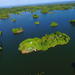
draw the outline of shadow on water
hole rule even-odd
[[[4,55],[3,54],[1,50],[0,52],[0,56]]]
[[[71,25],[74,26],[75,26],[75,23],[71,22]]]
[[[75,75],[75,62],[74,62],[71,64],[73,69],[73,74]]]

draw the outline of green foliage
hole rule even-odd
[[[2,14],[1,16],[0,14],[0,19],[5,19],[9,18],[9,15],[7,14]]]
[[[75,18],[74,20],[70,20],[69,22],[73,25],[75,25]]]
[[[62,10],[73,9],[71,8],[75,7],[75,3],[70,3],[72,4],[56,4],[50,5],[46,5],[32,6],[26,6],[20,7],[6,8],[0,8],[0,19],[6,19],[10,17],[9,14],[20,14],[22,12],[26,12],[27,11],[31,13],[32,13],[38,10],[41,10],[42,13],[48,13],[48,11],[55,10]]]
[[[15,22],[16,22],[16,19],[13,19],[10,21]]]
[[[38,18],[39,16],[35,14],[34,13],[33,18]]]
[[[34,24],[41,24],[39,23],[41,22],[38,21],[34,22]]]
[[[70,22],[75,22],[75,18],[74,20],[70,20]]]
[[[2,35],[2,31],[0,31],[0,35]]]
[[[49,10],[45,9],[40,12],[44,14],[48,13],[48,11]]]
[[[58,23],[57,22],[53,22],[49,25],[53,27],[59,26],[58,25]]]
[[[29,53],[34,51],[34,50],[38,51],[42,50],[43,51],[48,50],[48,48],[54,47],[58,45],[63,45],[68,43],[70,39],[70,37],[69,36],[65,34],[60,32],[55,32],[57,33],[53,33],[49,35],[46,35],[41,38],[30,38],[25,40],[19,44],[19,49],[18,47],[19,51],[28,51]]]
[[[0,51],[4,50],[3,49],[0,45]]]
[[[15,35],[16,34],[23,32],[25,30],[22,28],[13,28],[12,31]]]

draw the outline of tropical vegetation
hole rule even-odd
[[[0,35],[2,35],[2,31],[0,31]]]
[[[26,53],[30,53],[34,51],[44,51],[48,50],[48,48],[54,47],[58,45],[64,45],[68,43],[69,43],[70,39],[70,38],[67,34],[59,32],[54,32],[56,33],[53,33],[49,35],[46,34],[46,35],[41,38],[36,38],[38,37],[26,39],[19,44],[19,49],[18,47],[19,51],[20,51],[25,54]]]
[[[18,34],[23,32],[24,30],[24,29],[20,27],[21,28],[13,28],[12,31],[14,34]]]
[[[38,21],[34,22],[34,24],[41,24],[39,23],[41,22]]]
[[[74,25],[75,25],[75,18],[74,20],[70,20],[69,22]]]
[[[33,18],[38,18],[39,16],[35,14],[34,13]]]
[[[13,19],[10,21],[15,22],[16,22],[16,19]]]
[[[38,10],[41,10],[42,13],[48,13],[49,11],[56,10],[62,10],[75,9],[74,6],[75,8],[75,3],[69,3],[65,4],[51,4],[45,5],[31,6],[22,6],[18,7],[6,8],[0,8],[0,19],[6,19],[10,17],[10,14],[16,14],[20,15],[21,12],[27,12],[27,11],[31,13],[32,13]]]
[[[50,25],[51,27],[55,27],[59,25],[58,24],[57,22],[51,22]]]

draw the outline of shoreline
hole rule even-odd
[[[48,13],[49,11],[56,10],[62,10],[75,9],[75,8],[72,7],[75,7],[75,3],[67,3],[65,4],[48,4],[46,5],[42,4],[44,5],[40,5],[36,6],[38,5],[34,6],[22,6],[9,8],[0,8],[0,19],[6,19],[10,17],[10,14],[20,14],[22,12],[28,12],[32,13],[38,11],[36,10],[41,10],[40,13],[44,14],[41,12],[45,12]]]

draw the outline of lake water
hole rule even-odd
[[[0,20],[0,30],[4,31],[3,32],[3,36],[0,36],[0,41],[2,44],[4,48],[5,49],[1,52],[0,53],[0,75],[37,75],[32,72],[44,72],[44,75],[73,75],[73,71],[74,72],[71,64],[73,63],[71,62],[75,62],[75,26],[71,25],[68,21],[74,19],[75,19],[75,10],[73,9],[69,9],[71,10],[65,10],[51,11],[55,13],[49,14],[43,14],[39,12],[41,11],[37,11],[33,13],[25,12],[21,13],[22,15],[11,14],[10,16],[12,16],[9,18],[4,20]],[[58,31],[60,31],[65,33],[68,34],[71,38],[70,43],[64,46],[57,46],[53,48],[50,48],[48,51],[44,52],[39,52],[28,54],[22,55],[18,50],[18,46],[20,42],[28,38],[39,37],[41,37],[45,35],[45,34],[49,34],[55,32]],[[16,28],[17,27],[22,27],[26,30],[21,34],[17,35],[13,35],[13,33],[11,31],[12,28]],[[50,27],[50,23],[52,22],[55,21],[59,23],[59,26],[54,28]],[[40,17],[37,19],[33,19],[32,14],[38,14]],[[34,22],[36,21],[40,21],[40,23],[39,25],[35,25]],[[11,19],[15,19],[14,18],[18,21],[14,22],[11,22]],[[29,74],[30,72],[32,74]],[[27,73],[28,71],[29,73]]]

